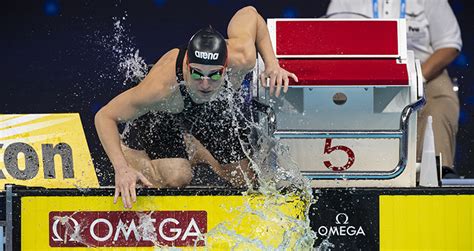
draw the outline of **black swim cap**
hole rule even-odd
[[[227,47],[226,42],[223,36],[216,30],[210,26],[200,30],[193,35],[188,44],[188,48],[187,54],[189,63],[195,63],[207,65],[225,65],[227,57]]]

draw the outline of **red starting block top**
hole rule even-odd
[[[276,21],[276,53],[278,56],[293,55],[367,55],[390,56],[399,54],[398,47],[398,25],[397,21],[380,21],[376,22],[372,21],[315,21],[314,19],[311,21]]]
[[[289,71],[295,73],[299,79],[299,83],[290,82],[291,86],[318,86],[322,85],[335,86],[409,86],[407,66],[401,59],[406,59],[406,31],[400,31],[400,21],[394,20],[341,20],[313,19],[269,19],[269,28],[280,64]]]
[[[296,74],[299,80],[299,83],[289,82],[293,86],[360,86],[360,85],[367,86],[401,86],[409,84],[407,69],[406,64],[397,64],[396,59],[305,59],[280,59],[279,61],[281,66],[291,72]]]

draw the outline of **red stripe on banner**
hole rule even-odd
[[[207,231],[207,211],[152,211],[148,212],[128,211],[79,211],[75,212],[63,211],[49,212],[49,225],[50,237],[49,241],[50,247],[148,247],[160,245],[165,246],[182,247],[205,246],[203,236]]]
[[[312,59],[280,59],[279,61],[281,66],[290,72],[295,73],[299,80],[298,84],[292,81],[289,84],[294,86],[303,85],[312,85],[319,86],[334,85],[355,86],[364,85],[387,86],[409,85],[408,78],[407,68],[405,64],[397,64],[396,59],[320,59],[316,60]]]
[[[338,21],[314,21],[276,21],[276,49],[277,55],[398,55],[398,46],[397,21],[348,21],[344,22]]]

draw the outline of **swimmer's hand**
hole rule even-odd
[[[299,82],[297,76],[293,73],[291,73],[280,67],[278,63],[274,63],[276,64],[271,64],[265,65],[265,71],[260,74],[260,81],[263,87],[269,87],[270,95],[271,97],[275,91],[275,97],[279,97],[282,86],[283,84],[283,90],[285,94],[288,91],[289,81],[290,76],[295,82]]]
[[[114,204],[116,204],[119,196],[121,195],[124,208],[132,208],[132,203],[136,202],[136,184],[139,179],[145,186],[149,187],[153,186],[144,176],[143,174],[132,168],[127,165],[123,167],[115,169],[115,189]]]

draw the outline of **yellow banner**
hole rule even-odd
[[[474,195],[404,195],[390,196],[380,196],[380,250],[474,250]]]
[[[8,183],[29,186],[37,186],[51,188],[95,188],[99,185],[80,119],[79,114],[29,114],[27,115],[0,115],[0,190],[4,190],[4,185]]]
[[[304,218],[304,203],[297,198],[268,198],[259,196],[140,196],[132,210],[124,210],[121,203],[113,204],[113,197],[105,196],[92,196],[62,197],[21,197],[21,250],[83,250],[87,249],[102,250],[156,250],[157,246],[165,249],[173,246],[183,250],[229,250],[233,247],[237,250],[287,250],[292,248],[303,233],[299,231]]]

